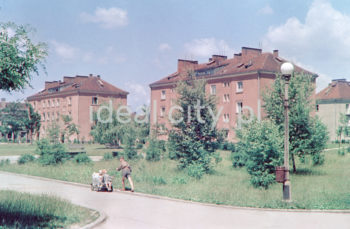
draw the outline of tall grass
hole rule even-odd
[[[63,199],[46,195],[36,195],[6,190],[2,190],[0,193],[0,218],[1,228],[65,228],[70,225],[82,222],[90,221],[91,215],[92,214],[91,210],[76,206]],[[97,217],[95,211],[93,219]]]

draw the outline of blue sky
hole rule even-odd
[[[49,54],[46,65],[48,75],[42,74],[34,77],[31,83],[34,88],[27,88],[22,92],[8,93],[0,92],[0,96],[10,100],[22,99],[44,88],[44,81],[59,80],[64,76],[98,74],[107,81],[130,92],[128,103],[134,109],[149,102],[149,84],[175,71],[178,58],[194,59],[204,62],[213,54],[225,54],[230,58],[244,46],[263,48],[263,51],[279,50],[281,56],[319,74],[318,90],[323,88],[334,78],[350,78],[350,5],[345,1],[308,0],[264,1],[237,1],[229,0],[225,1],[183,0],[118,1],[74,0],[70,1],[22,0],[0,0],[0,22],[12,21],[18,24],[29,24],[37,30],[33,36],[34,40],[47,42],[49,46]]]

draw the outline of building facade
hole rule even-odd
[[[278,56],[278,50],[275,50],[271,53],[263,53],[261,49],[242,47],[241,53],[235,54],[233,58],[229,59],[225,56],[217,55],[213,55],[207,63],[198,64],[198,61],[178,59],[178,66],[176,72],[160,80],[150,84],[151,92],[151,126],[164,126],[164,134],[162,138],[167,138],[166,130],[171,129],[168,114],[177,97],[175,92],[176,82],[183,80],[188,80],[190,76],[193,79],[203,79],[207,80],[206,93],[217,96],[217,110],[223,109],[217,123],[217,128],[225,130],[227,134],[227,140],[234,141],[235,137],[234,129],[239,126],[239,118],[243,111],[251,113],[260,120],[264,114],[262,100],[262,96],[264,91],[269,89],[273,83],[277,73],[279,73],[281,64],[287,61]],[[318,76],[295,65],[295,71],[302,73],[313,75],[315,80]]]
[[[93,122],[91,117],[93,112],[98,110],[101,105],[107,105],[112,104],[113,109],[117,109],[121,105],[127,105],[127,98],[128,92],[124,91],[101,79],[99,75],[95,76],[91,74],[88,76],[82,76],[78,75],[74,77],[64,76],[63,81],[59,81],[45,82],[45,89],[27,98],[28,102],[30,102],[36,112],[38,112],[41,116],[41,123],[40,136],[45,138],[48,134],[47,130],[54,123],[58,123],[61,128],[63,127],[62,115],[68,115],[72,118],[72,122],[79,126],[78,127],[80,132],[79,135],[74,135],[70,137],[71,141],[75,139],[86,141],[92,140],[90,133]]]
[[[316,95],[316,113],[327,127],[329,132],[330,140],[337,140],[337,130],[340,123],[340,115],[342,114],[350,116],[350,82],[346,81],[346,79],[334,79],[327,87],[321,91]]]

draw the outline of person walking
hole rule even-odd
[[[131,171],[132,171],[130,166],[125,160],[123,156],[121,157],[120,158],[120,166],[115,170],[119,171],[122,170],[122,191],[125,191],[125,178],[127,178],[131,186],[131,191],[134,192],[134,185],[131,176]]]

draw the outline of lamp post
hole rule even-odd
[[[287,202],[291,202],[291,183],[289,177],[289,114],[288,116],[289,108],[289,101],[288,95],[289,81],[293,73],[294,69],[294,65],[288,62],[286,62],[281,65],[281,70],[283,78],[285,82],[284,99],[284,103],[285,129],[284,150],[284,160],[285,176],[283,184],[283,200]]]

